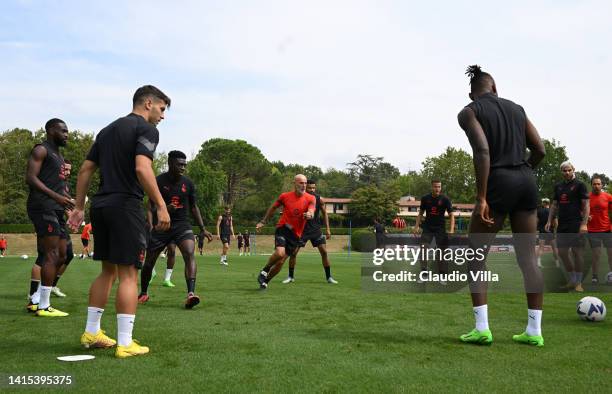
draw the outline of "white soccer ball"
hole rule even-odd
[[[582,320],[593,321],[603,321],[606,315],[606,309],[605,305],[602,300],[592,296],[588,296],[581,299],[577,304],[577,313]]]
[[[28,259],[28,255],[25,254],[20,256],[22,258],[20,259],[26,260]]]

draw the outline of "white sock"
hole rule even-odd
[[[537,335],[541,335],[541,326],[542,310],[528,309],[528,323],[526,329],[526,334],[532,336]]]
[[[134,323],[135,315],[129,314],[117,314],[118,332],[118,336],[117,340],[119,346],[129,346],[132,342],[132,334]]]
[[[96,334],[100,329],[100,322],[104,309],[99,308],[95,307],[88,307],[87,322],[85,331],[91,334]]]
[[[43,285],[39,286],[40,295],[40,299],[38,309],[45,309],[49,307],[50,305],[50,296],[52,288],[53,287],[47,286],[41,286]]]
[[[583,275],[583,273],[581,272],[575,272],[576,281],[574,283],[578,284],[582,283]]]
[[[166,269],[166,271],[164,281],[170,281],[172,275],[173,269]]]
[[[488,320],[488,307],[486,304],[477,307],[473,307],[474,316],[476,321],[475,327],[477,331],[481,331],[489,329]]]
[[[32,296],[31,298],[31,302],[34,304],[39,304],[40,300],[40,289],[41,287],[39,282],[39,285],[36,291]]]

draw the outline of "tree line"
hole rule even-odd
[[[374,216],[389,220],[397,213],[397,202],[400,197],[408,195],[418,198],[430,191],[430,182],[434,179],[442,180],[443,190],[454,202],[473,202],[475,197],[475,178],[471,154],[463,150],[449,147],[440,155],[426,158],[420,170],[412,170],[402,174],[399,169],[379,156],[360,154],[343,169],[330,168],[324,169],[314,165],[291,164],[268,160],[259,149],[246,141],[214,138],[204,142],[195,156],[189,161],[186,175],[192,179],[196,187],[198,201],[205,223],[213,226],[224,205],[232,206],[235,222],[241,226],[252,225],[260,219],[267,208],[281,192],[291,190],[294,175],[301,173],[316,181],[318,190],[323,197],[352,198],[350,219],[354,225],[369,225]],[[17,128],[0,133],[0,223],[29,223],[26,211],[28,188],[25,182],[26,165],[31,148],[45,138],[44,130],[33,131]],[[538,182],[540,197],[552,197],[553,185],[562,180],[559,164],[568,159],[565,147],[555,140],[544,140],[547,155],[535,172]],[[63,150],[63,155],[73,163],[73,173],[69,181],[69,187],[74,193],[78,170],[85,158],[94,139],[94,134],[72,130],[67,146]],[[153,163],[156,174],[166,171],[167,153],[158,151]],[[590,186],[591,175],[599,175],[606,186],[610,180],[606,174],[589,174],[577,168],[576,176]],[[330,213],[332,226],[346,226],[349,217]],[[98,184],[98,177],[92,183],[91,198]]]

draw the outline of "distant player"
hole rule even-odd
[[[6,253],[7,247],[7,240],[4,234],[0,234],[0,257],[3,258],[4,258]]]
[[[592,251],[592,283],[596,284],[600,281],[598,276],[599,262],[602,250],[602,244],[606,248],[609,268],[609,272],[607,276],[607,283],[612,285],[612,238],[610,217],[609,213],[612,208],[612,195],[602,191],[603,184],[601,178],[595,177],[591,181],[592,191],[589,196],[590,212],[589,222],[587,223],[589,240]]]
[[[133,97],[133,108],[131,113],[111,123],[99,132],[79,172],[77,186],[76,206],[69,216],[69,224],[73,230],[78,229],[83,221],[85,199],[94,173],[100,169],[100,183],[98,191],[92,199],[90,213],[92,225],[95,232],[94,260],[102,260],[101,274],[93,281],[89,291],[89,303],[86,328],[79,342],[86,347],[111,347],[117,344],[116,357],[123,358],[147,354],[150,349],[132,340],[132,335],[138,302],[138,270],[144,261],[146,244],[145,221],[142,208],[144,192],[156,206],[158,222],[156,230],[164,231],[170,228],[170,219],[166,206],[158,188],[152,166],[155,150],[159,141],[159,133],[156,126],[163,119],[166,108],[170,106],[170,98],[152,84],[138,88]],[[100,327],[100,321],[114,283],[118,276],[119,282],[115,299],[117,316],[118,337],[116,341],[106,336]]]
[[[541,270],[537,266],[534,246],[536,241],[538,193],[533,170],[545,155],[545,149],[537,131],[526,115],[524,109],[511,101],[498,97],[495,82],[490,74],[483,72],[479,66],[469,66],[467,73],[470,78],[471,92],[469,96],[473,101],[458,114],[459,124],[466,134],[472,147],[477,189],[476,203],[470,223],[469,234],[470,246],[475,250],[482,248],[487,252],[498,231],[502,228],[506,216],[510,217],[517,260],[523,275],[528,307],[528,323],[524,333],[512,337],[514,341],[542,347],[544,342],[541,332],[541,323],[543,296],[543,279]],[[470,283],[470,287],[476,326],[474,330],[460,337],[463,342],[479,344],[490,344],[494,341],[488,325],[487,286],[486,281],[477,280]],[[469,270],[473,273],[486,270],[485,261],[469,260]],[[529,158],[525,158],[526,147],[530,152]]]
[[[243,236],[241,232],[239,232],[237,236],[237,242],[238,246],[239,256],[242,256],[243,254],[243,250],[244,246],[243,244],[244,240]]]
[[[27,203],[28,216],[33,222],[37,236],[37,242],[42,256],[41,271],[40,299],[38,305],[31,301],[26,308],[30,311],[35,311],[36,316],[53,317],[61,317],[69,315],[50,306],[50,295],[57,277],[60,266],[65,262],[68,234],[65,227],[65,211],[74,208],[74,202],[66,192],[65,162],[59,150],[59,146],[65,146],[68,139],[68,130],[64,121],[55,118],[48,121],[45,125],[47,138],[43,143],[35,145],[30,154],[27,169],[26,180],[30,190]]]
[[[543,198],[540,206],[537,210],[537,214],[538,222],[537,227],[539,235],[538,234],[537,257],[537,264],[539,268],[542,268],[541,258],[545,245],[550,245],[553,251],[553,256],[557,265],[557,253],[556,246],[554,242],[554,235],[553,231],[546,231],[546,225],[550,211],[550,200],[547,198]]]
[[[198,249],[200,255],[203,255],[204,239],[205,237],[199,235],[201,234],[196,234],[197,245]]]
[[[244,245],[244,254],[249,256],[251,255],[250,244],[250,233],[248,229],[243,233]]]
[[[327,282],[331,284],[335,284],[339,283],[331,276],[331,268],[326,246],[326,240],[331,239],[331,233],[329,225],[329,220],[324,202],[316,191],[316,181],[308,179],[307,181],[306,192],[315,197],[316,203],[315,213],[312,219],[307,221],[304,230],[301,241],[304,246],[310,241],[312,246],[318,249],[321,256],[322,262],[326,277]],[[300,248],[298,247],[294,253],[289,256],[289,276],[282,283],[286,284],[294,282],[295,267],[297,262],[297,258]],[[326,234],[322,235],[320,216],[322,217],[326,227]]]
[[[89,243],[90,241],[92,231],[92,227],[91,223],[86,223],[83,227],[81,234],[81,240],[83,248],[82,252],[80,255],[80,259],[88,258],[90,255]]]
[[[233,224],[233,218],[231,214],[231,208],[226,205],[224,214],[220,215],[218,218],[216,226],[217,232],[217,239],[221,240],[223,246],[222,249],[222,253],[220,259],[220,264],[226,266],[228,265],[227,258],[227,254],[229,249],[231,238],[235,238]]]
[[[379,218],[375,218],[374,221],[374,230],[376,242],[376,249],[385,248],[385,235],[387,232],[383,223]]]
[[[558,215],[557,240],[558,253],[565,267],[569,277],[568,282],[563,288],[567,290],[574,290],[578,292],[583,292],[582,282],[583,278],[583,270],[584,234],[587,233],[587,224],[589,216],[589,196],[586,185],[582,182],[576,179],[574,167],[570,162],[566,161],[560,165],[564,180],[555,186],[553,202],[545,229],[550,232],[554,218]],[[569,256],[571,248],[572,257]]]
[[[196,204],[196,193],[195,186],[191,180],[184,175],[187,163],[185,153],[178,151],[170,151],[168,155],[168,171],[159,175],[156,180],[165,205],[170,213],[171,227],[169,231],[159,231],[154,228],[151,234],[151,240],[147,248],[146,260],[141,275],[141,291],[137,301],[144,303],[149,300],[148,289],[153,269],[160,253],[171,243],[176,244],[181,252],[185,263],[185,277],[187,288],[187,297],[184,304],[187,309],[191,309],[200,303],[200,299],[195,293],[197,268],[194,255],[195,239],[189,217],[189,213],[193,216],[200,229],[201,236],[212,237],[205,229],[199,209]],[[157,222],[157,217],[153,215],[153,227]],[[157,207],[151,205],[152,210]]]
[[[307,179],[303,174],[297,174],[294,179],[294,191],[290,192],[282,193],[275,202],[267,211],[263,219],[256,224],[256,229],[260,230],[279,207],[283,207],[282,214],[276,226],[275,237],[275,250],[258,276],[258,282],[261,289],[266,289],[270,280],[279,272],[285,260],[286,256],[290,256],[301,246],[301,238],[307,220],[312,220],[316,207],[316,200],[313,195],[306,193],[306,187]]]
[[[450,221],[450,234],[454,234],[455,221],[454,212],[451,200],[445,195],[441,194],[442,185],[440,180],[432,180],[431,185],[431,193],[425,195],[421,198],[419,212],[413,232],[417,234],[422,230],[420,244],[428,248],[435,239],[436,248],[441,249],[443,255],[449,244],[449,238],[446,229],[445,214],[448,214]],[[440,274],[448,274],[448,263],[442,259],[438,264],[438,270]],[[427,260],[421,258],[421,271],[427,271]],[[423,215],[425,212],[425,220],[423,223]],[[445,280],[441,280],[440,283],[445,284]]]

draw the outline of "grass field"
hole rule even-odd
[[[332,255],[333,276],[341,283],[335,286],[326,284],[318,255],[303,252],[299,257],[295,284],[284,285],[280,282],[286,275],[286,267],[264,292],[258,290],[255,277],[268,256],[231,257],[228,269],[219,265],[217,257],[199,257],[198,291],[204,302],[191,312],[182,308],[185,286],[182,276],[182,260],[178,258],[173,280],[177,287],[172,289],[162,288],[159,275],[150,288],[151,301],[138,309],[134,337],[151,348],[150,355],[124,360],[114,359],[114,350],[83,350],[78,341],[85,325],[88,286],[100,267],[90,260],[75,260],[59,285],[69,297],[62,299],[52,298],[53,305],[72,314],[66,318],[52,319],[36,318],[24,311],[32,259],[7,258],[0,260],[1,331],[0,354],[1,391],[7,390],[7,375],[39,374],[72,375],[74,392],[242,392],[246,391],[289,392],[362,392],[445,391],[455,392],[584,391],[591,387],[598,391],[612,391],[612,327],[609,317],[604,323],[590,323],[579,321],[574,310],[578,294],[546,294],[543,321],[545,348],[534,348],[513,343],[510,336],[523,331],[526,321],[526,308],[523,295],[492,293],[489,303],[489,318],[495,341],[491,348],[461,344],[456,337],[474,327],[468,295],[462,294],[367,293],[361,290],[360,259],[355,253],[350,261],[345,254]],[[112,299],[103,317],[102,326],[114,338],[117,324]],[[95,360],[77,363],[63,363],[56,360],[57,355],[90,354],[97,356]],[[610,293],[598,295],[610,308],[612,301]],[[161,259],[156,268],[160,274],[165,262]]]

